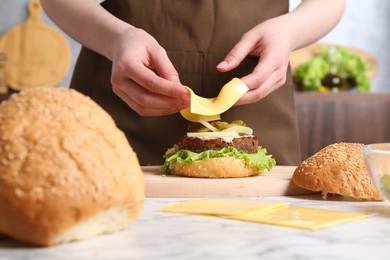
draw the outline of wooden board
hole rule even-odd
[[[28,5],[29,13],[29,17],[25,22],[10,29],[0,38],[0,48],[3,52],[5,56],[5,79],[8,85],[15,90],[19,90],[36,87],[54,86],[63,80],[70,67],[71,61],[71,50],[68,42],[60,32],[44,23],[41,17],[42,12],[42,8],[39,0],[30,0]]]
[[[296,195],[303,195],[313,193],[313,192],[302,189],[298,187],[291,182],[291,177],[296,167],[290,166],[275,166],[271,171],[258,176],[242,178],[212,179],[200,178],[190,178],[167,175],[161,175],[158,170],[157,166],[142,167],[144,173],[145,185],[145,196],[151,198],[157,198],[161,197],[170,198],[192,198],[241,196],[246,197]]]

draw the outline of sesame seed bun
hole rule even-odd
[[[384,198],[378,191],[374,185],[365,166],[362,152],[363,144],[355,143],[338,143],[327,146],[301,163],[296,169],[292,177],[292,181],[298,186],[305,189],[313,191],[320,191],[324,194],[330,193],[353,197],[357,199],[374,200],[384,200]]]
[[[104,233],[117,231],[125,228],[136,219],[143,205],[144,192],[143,175],[137,158],[124,135],[116,126],[111,117],[91,99],[71,89],[57,88],[37,88],[16,93],[0,105],[0,232],[18,240],[37,245],[45,246],[88,238]]]
[[[203,160],[194,161],[187,165],[183,165],[179,163],[175,163],[173,168],[172,173],[178,176],[188,177],[207,178],[233,178],[246,177],[258,175],[258,170],[252,167],[251,167],[242,160],[232,157],[222,157],[220,158],[215,158]]]

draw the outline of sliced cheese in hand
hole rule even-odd
[[[293,206],[289,206],[268,213],[249,216],[224,216],[227,218],[261,223],[295,228],[309,230],[313,231],[356,220],[367,218],[368,215],[363,214],[340,211],[319,209]]]
[[[190,93],[190,107],[182,110],[180,112],[184,118],[192,122],[209,121],[219,120],[222,113],[226,111],[234,105],[249,89],[239,78],[233,78],[232,80],[223,86],[218,96],[214,98],[206,98],[196,95],[189,87],[185,87]]]
[[[282,208],[287,206],[289,204],[285,203],[268,202],[260,201],[246,201],[224,200],[218,200],[203,199],[199,200],[193,200],[175,204],[164,207],[160,209],[160,211],[167,212],[175,213],[196,214],[210,215],[221,216],[250,216],[259,214]]]
[[[180,112],[183,117],[189,121],[194,122],[201,122],[202,120],[207,122],[212,121],[220,120],[221,118],[219,114],[218,115],[210,116],[206,116],[192,113],[190,109],[190,107],[187,108],[180,111]]]

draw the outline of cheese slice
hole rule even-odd
[[[166,212],[177,213],[194,214],[198,214],[220,216],[251,216],[260,214],[285,207],[289,204],[285,203],[268,202],[260,201],[246,201],[224,200],[216,200],[203,199],[199,200],[193,200],[175,204],[160,208],[160,211]]]
[[[190,97],[191,99],[189,107],[180,111],[181,115],[186,119],[193,122],[199,122],[202,120],[206,121],[210,121],[219,120],[222,113],[226,111],[234,105],[249,89],[239,78],[234,78],[222,87],[218,96],[214,98],[205,98],[197,95],[188,87],[184,86],[190,93]]]
[[[193,200],[170,205],[160,208],[160,211],[165,212],[215,216],[220,217],[244,221],[255,222],[263,224],[269,224],[313,231],[352,221],[363,219],[368,217],[368,215],[363,214],[340,211],[311,208],[291,206],[287,203],[283,203],[263,201],[249,201],[227,200],[219,200],[201,199],[199,200]]]
[[[239,220],[262,223],[263,224],[268,224],[295,228],[313,231],[348,222],[363,219],[368,217],[368,215],[363,214],[340,211],[319,209],[293,206],[289,206],[264,214],[260,214],[249,216],[236,216],[226,215],[225,217]]]
[[[218,115],[210,116],[206,116],[192,113],[190,109],[190,107],[187,108],[180,111],[180,112],[183,117],[189,121],[194,122],[201,122],[202,120],[207,122],[212,121],[220,120],[221,118],[219,114]]]

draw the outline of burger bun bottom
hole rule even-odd
[[[233,178],[246,177],[258,175],[258,171],[254,168],[245,163],[245,161],[232,157],[223,157],[219,158],[215,158],[203,160],[200,160],[192,162],[187,165],[183,165],[179,163],[175,163],[173,166],[172,173],[178,176],[188,177],[205,178]]]

